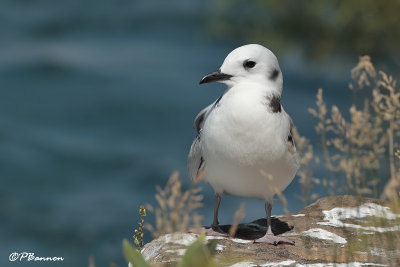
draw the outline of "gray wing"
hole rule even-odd
[[[192,181],[194,181],[200,172],[204,169],[205,165],[204,159],[202,155],[201,144],[201,131],[205,120],[208,114],[216,103],[214,103],[201,110],[200,113],[196,117],[194,122],[194,126],[198,133],[192,144],[188,157],[188,169],[189,175]]]
[[[216,103],[213,103],[208,106],[200,111],[198,115],[196,117],[194,122],[194,126],[197,131],[198,134],[200,134],[200,132],[203,126],[205,120],[209,112],[215,104]]]
[[[193,142],[189,153],[188,160],[188,167],[189,175],[192,181],[195,181],[199,173],[204,169],[205,163],[204,159],[202,155],[201,147],[201,143],[200,135],[197,135]]]

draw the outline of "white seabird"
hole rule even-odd
[[[223,95],[199,113],[194,121],[198,134],[192,144],[188,159],[189,175],[193,181],[200,176],[215,189],[214,206],[214,218],[211,228],[207,230],[207,234],[214,235],[225,235],[218,225],[218,210],[222,195],[226,194],[235,196],[256,198],[264,200],[268,229],[265,235],[254,241],[274,244],[283,243],[294,244],[293,241],[273,235],[271,228],[271,214],[273,198],[276,193],[281,192],[291,183],[299,167],[295,146],[291,133],[293,125],[291,119],[280,104],[283,82],[282,74],[276,57],[269,49],[257,44],[249,44],[233,50],[225,59],[220,69],[207,75],[201,79],[200,84],[218,81],[226,84],[228,88]]]

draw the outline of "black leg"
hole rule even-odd
[[[217,193],[215,193],[214,198],[214,215],[213,222],[210,228],[206,229],[206,235],[213,236],[222,236],[226,237],[228,235],[219,227],[218,214],[219,207],[221,200],[221,196]]]
[[[270,234],[274,234],[272,233],[271,216],[272,206],[269,202],[265,201],[265,209],[267,220],[267,233]]]
[[[195,233],[206,233],[207,236],[221,236],[226,237],[229,235],[223,231],[219,226],[218,215],[219,206],[221,201],[221,196],[217,193],[215,193],[214,198],[214,215],[213,222],[209,228],[205,227],[201,229],[196,229],[190,230],[190,232]]]
[[[282,237],[276,236],[272,233],[271,218],[272,204],[267,201],[265,203],[265,209],[267,220],[267,230],[266,234],[262,237],[254,241],[256,243],[266,243],[274,245],[283,244],[289,244],[294,246],[295,242]]]
[[[214,217],[213,222],[211,226],[215,231],[217,229],[219,224],[218,217],[218,213],[219,207],[221,200],[221,196],[217,193],[215,193],[214,198]]]

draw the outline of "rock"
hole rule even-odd
[[[232,266],[236,267],[253,266],[335,266],[335,263],[348,263],[338,266],[400,266],[400,214],[394,212],[394,208],[390,208],[388,203],[382,203],[375,199],[354,197],[346,195],[323,198],[305,208],[301,212],[274,217],[272,221],[272,229],[275,234],[279,234],[295,241],[295,246],[285,245],[274,246],[270,245],[253,243],[253,240],[263,235],[266,230],[266,219],[260,219],[253,222],[239,225],[235,238],[207,237],[207,239],[218,239],[217,251],[215,259],[219,266]],[[151,263],[167,263],[174,265],[184,253],[187,246],[197,239],[197,235],[189,233],[175,233],[162,236],[145,245],[142,251],[143,256]],[[225,225],[221,227],[224,231],[228,231],[230,225]]]

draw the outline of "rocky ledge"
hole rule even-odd
[[[295,246],[287,245],[274,246],[265,244],[252,243],[254,239],[261,237],[266,232],[266,220],[262,219],[249,223],[239,225],[235,238],[207,237],[207,239],[218,239],[217,250],[215,259],[219,266],[370,266],[400,266],[400,211],[386,203],[382,203],[375,199],[354,197],[346,195],[323,198],[305,208],[301,212],[277,216],[272,221],[272,229],[274,233],[288,238],[295,241]],[[168,265],[175,265],[184,253],[187,246],[197,239],[197,235],[189,233],[175,233],[162,236],[145,245],[141,253],[149,263],[168,263]],[[224,225],[223,230],[228,231],[230,225]]]

